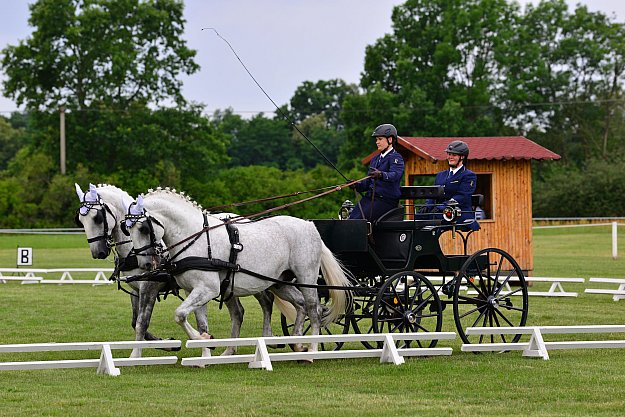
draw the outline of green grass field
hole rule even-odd
[[[264,415],[293,416],[330,415],[355,416],[456,415],[461,416],[490,415],[549,416],[594,415],[622,415],[625,408],[625,373],[619,368],[625,359],[624,349],[551,351],[551,361],[523,358],[519,352],[484,354],[461,353],[459,339],[438,345],[454,347],[452,357],[408,358],[402,366],[379,364],[376,359],[320,360],[311,365],[286,362],[274,363],[274,372],[248,369],[244,364],[213,366],[202,369],[173,366],[123,367],[119,378],[97,375],[94,368],[32,371],[7,371],[0,373],[0,416],[67,415],[128,416],[167,415],[256,416]],[[128,296],[112,287],[23,285],[11,282],[0,286],[0,344],[19,343],[133,340]],[[535,276],[588,277],[592,276],[625,277],[625,244],[620,246],[621,259],[612,260],[610,231],[606,226],[574,229],[542,229],[534,232]],[[580,293],[579,298],[554,298],[530,297],[530,325],[623,324],[625,302],[613,302],[611,296],[584,294],[585,284],[565,284],[566,290]],[[33,246],[36,268],[111,266],[105,262],[91,260],[84,236],[0,236],[0,267],[15,267],[16,246]],[[173,311],[180,301],[170,298],[156,306],[150,329],[160,336],[186,340],[185,333],[173,322]],[[97,351],[34,354],[0,354],[0,361],[96,358]],[[244,299],[246,313],[242,336],[257,336],[260,332],[260,310],[254,299]],[[227,312],[218,310],[215,302],[208,307],[211,332],[217,337],[228,337],[230,324]],[[444,330],[454,330],[451,309],[446,309]],[[200,351],[183,348],[178,357],[198,356]],[[274,318],[274,333],[281,334],[277,313]],[[536,283],[531,290],[547,289],[549,285]],[[624,335],[602,335],[596,337],[617,339]],[[166,352],[156,351],[147,355],[171,355]],[[114,356],[128,355],[129,351],[117,351]]]

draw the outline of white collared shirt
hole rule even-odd
[[[387,150],[383,153],[382,153],[380,157],[383,158],[389,154],[391,151],[392,153],[393,147],[391,146],[389,146]]]
[[[454,175],[462,168],[463,168],[463,165],[460,166],[454,169],[450,168],[449,176],[453,176]]]

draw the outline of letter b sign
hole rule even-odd
[[[17,252],[17,266],[31,266],[33,261],[33,255],[32,248],[18,247]]]

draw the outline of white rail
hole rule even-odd
[[[417,333],[395,333],[361,334],[324,335],[312,336],[294,336],[224,339],[196,340],[188,340],[186,344],[187,348],[201,348],[227,346],[256,346],[255,354],[240,354],[228,356],[207,356],[187,358],[182,359],[182,366],[194,366],[212,364],[237,363],[248,363],[248,368],[261,368],[269,371],[273,370],[272,361],[290,361],[321,359],[352,358],[379,357],[381,363],[391,363],[398,365],[404,363],[404,356],[419,356],[452,355],[452,348],[397,348],[395,342],[401,341],[453,340],[456,336],[455,332],[421,332]],[[278,344],[309,343],[313,342],[326,343],[364,342],[382,342],[384,346],[380,349],[367,349],[305,352],[269,353],[266,345]],[[205,355],[211,355],[208,350],[204,349]]]
[[[180,348],[181,340],[159,340],[157,341],[131,341],[97,342],[55,343],[17,344],[0,345],[0,353],[16,353],[62,351],[78,351],[101,350],[100,359],[63,360],[55,360],[8,362],[0,362],[0,371],[15,370],[27,370],[50,369],[96,367],[98,374],[117,376],[121,373],[117,366],[158,365],[175,364],[178,360],[177,356],[142,357],[136,358],[113,358],[111,351],[119,349],[152,348]]]
[[[523,350],[523,356],[530,357],[542,357],[545,361],[549,359],[548,350],[563,349],[596,348],[625,348],[625,340],[579,341],[571,341],[545,342],[542,334],[621,333],[625,332],[625,325],[588,325],[586,326],[538,326],[516,327],[477,327],[467,328],[466,333],[468,335],[531,335],[529,342],[519,343],[506,343],[462,344],[461,351],[466,352],[501,351],[514,350]]]
[[[107,285],[113,282],[108,280],[108,276],[115,270],[112,268],[55,268],[51,269],[29,268],[0,268],[0,283],[6,283],[6,281],[22,281],[22,284],[78,284]],[[94,278],[89,280],[83,279],[74,279],[71,273],[94,273]],[[50,279],[42,277],[49,274],[61,274],[60,279]],[[22,276],[17,274],[25,274]]]

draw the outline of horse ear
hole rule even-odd
[[[89,187],[89,193],[90,201],[97,202],[98,200],[98,195],[96,187],[92,184],[90,182]]]
[[[80,201],[82,202],[84,197],[84,193],[81,188],[76,182],[75,184],[75,189]]]
[[[143,196],[139,195],[137,199],[136,206],[137,210],[141,213],[145,212],[145,210]]]

